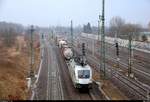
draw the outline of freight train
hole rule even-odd
[[[72,48],[70,47],[69,46],[67,42],[68,41],[62,40],[58,40],[58,45],[61,51],[62,55],[63,56],[68,67],[69,72],[73,83],[74,87],[78,89],[84,89],[82,88],[91,89],[92,87],[92,71],[91,67],[87,64],[85,56],[85,54],[82,55],[82,56],[74,58],[74,54]]]

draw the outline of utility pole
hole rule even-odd
[[[105,67],[105,0],[102,0],[102,14],[100,18],[102,22],[101,35],[101,69],[103,69],[103,74],[105,79],[106,74]]]
[[[92,44],[93,42],[92,46],[93,45],[92,49],[94,50],[91,52],[93,52],[93,56],[94,56],[95,48],[95,40],[93,38]]]
[[[43,41],[44,37],[42,32],[42,34],[40,40],[40,54],[41,60],[43,56],[42,57],[42,53]]]
[[[34,29],[32,24],[30,31],[31,35],[30,33],[30,57],[31,55],[30,60],[30,71],[29,75],[31,79],[31,86],[33,83],[34,74],[33,67],[34,61],[34,57],[33,53],[34,55],[33,42],[33,35]]]
[[[73,23],[71,19],[71,45],[73,49]]]
[[[98,20],[98,43],[100,40],[100,20]]]
[[[54,38],[54,34],[53,30],[51,31],[52,35],[52,40]]]
[[[100,40],[100,20],[98,20],[98,36],[97,43],[98,49],[98,53],[100,53],[100,46],[99,48]]]
[[[132,72],[132,33],[129,33],[129,42],[128,46],[129,54],[129,59],[128,62],[129,60],[128,65],[128,76],[131,76]]]

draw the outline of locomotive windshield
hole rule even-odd
[[[78,73],[78,78],[89,78],[90,76],[90,70],[79,70]]]

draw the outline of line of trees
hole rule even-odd
[[[21,34],[23,31],[23,26],[19,24],[9,23],[4,22],[0,22],[0,39],[6,47],[11,47],[14,43],[15,45],[15,40],[17,35]]]
[[[136,41],[139,37],[139,34],[143,29],[141,25],[139,24],[126,23],[125,20],[120,17],[116,16],[117,17],[113,17],[110,21],[110,28],[109,32],[110,30],[110,35],[114,37],[116,35],[120,38],[128,39],[126,38],[128,38],[128,34],[131,32],[134,32],[134,37]]]
[[[127,23],[125,20],[118,16],[116,16],[112,18],[109,23],[109,27],[105,27],[105,31],[107,36],[115,37],[117,36],[118,38],[127,39],[128,39],[130,33],[133,33],[133,37],[132,35],[133,40],[138,40],[142,39],[142,41],[146,41],[148,40],[147,36],[143,34],[142,36],[141,33],[142,32],[144,32],[149,30],[150,32],[150,21],[148,24],[148,30],[147,28],[143,28],[141,24],[133,23]],[[88,21],[87,25],[83,25],[83,31],[84,33],[88,33],[97,34],[98,32],[98,27],[92,26],[91,28],[91,25]]]
[[[86,33],[92,33],[92,29],[90,23],[88,21],[88,24],[83,26],[83,32]]]

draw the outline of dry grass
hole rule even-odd
[[[97,71],[93,70],[93,79],[97,81],[102,83],[103,84],[102,87],[103,91],[107,94],[105,95],[108,95],[109,98],[110,96],[111,100],[127,100],[128,98],[115,86],[114,85],[110,80],[104,80]]]
[[[0,52],[0,99],[5,99],[10,100],[8,99],[15,100],[20,99],[24,100],[27,99],[28,95],[27,86],[26,78],[29,66],[29,56],[28,56],[26,43],[23,36],[21,36],[17,38],[16,45],[15,45],[11,48],[7,48],[1,45]],[[36,48],[35,52],[36,52],[35,56],[36,58],[35,62],[37,66],[39,62],[39,48]],[[35,68],[37,68],[36,66]]]

